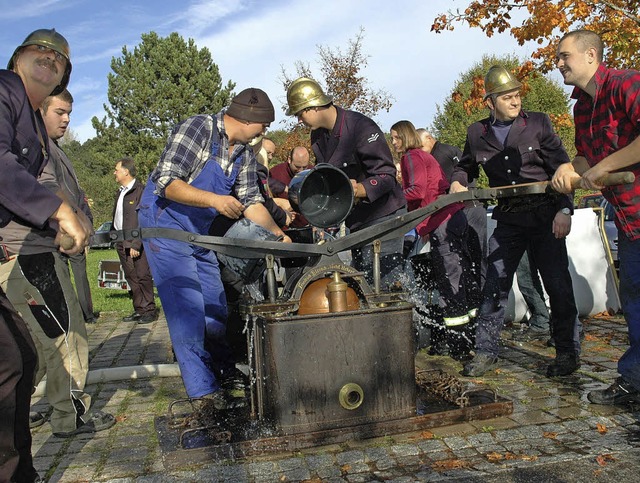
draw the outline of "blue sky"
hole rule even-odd
[[[225,83],[229,80],[236,82],[236,92],[251,86],[260,87],[270,95],[278,113],[273,128],[279,128],[284,117],[280,108],[287,101],[279,80],[283,67],[293,76],[295,61],[308,62],[317,73],[319,45],[346,50],[350,39],[356,36],[360,27],[364,28],[364,53],[369,56],[369,65],[364,71],[374,89],[385,89],[396,99],[390,113],[380,113],[376,118],[384,131],[399,119],[409,119],[418,127],[430,125],[438,105],[443,105],[460,75],[481,59],[483,54],[514,54],[526,59],[533,47],[521,47],[507,34],[486,38],[480,30],[457,25],[456,31],[439,34],[431,33],[430,27],[435,16],[448,10],[467,7],[468,0],[235,0],[119,0],[97,1],[67,0],[0,0],[0,53],[0,65],[4,66],[15,48],[34,29],[55,27],[70,42],[73,70],[69,88],[75,99],[71,127],[77,139],[83,141],[95,135],[90,122],[93,116],[103,117],[111,58],[120,55],[124,45],[130,51],[139,43],[141,34],[154,31],[163,37],[175,31],[185,38],[193,38],[197,46],[209,48]]]

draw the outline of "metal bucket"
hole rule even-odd
[[[294,210],[302,214],[311,225],[322,228],[326,228],[338,225],[347,217],[353,207],[354,195],[351,182],[345,173],[332,165],[321,163],[314,167],[296,174],[289,184],[289,200]]]

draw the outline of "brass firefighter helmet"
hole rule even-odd
[[[326,95],[320,86],[315,80],[305,77],[300,77],[291,84],[287,91],[287,102],[289,107],[286,111],[286,115],[290,116],[295,115],[304,109],[311,107],[318,107],[327,105],[332,102],[332,97]]]
[[[66,58],[67,62],[66,68],[61,81],[59,85],[54,89],[50,95],[56,95],[62,92],[68,85],[72,68],[70,60],[70,49],[67,40],[53,28],[51,29],[38,29],[28,35],[21,45],[16,48],[7,65],[7,69],[13,70],[16,54],[23,48],[32,45],[40,45],[48,48],[62,55]]]
[[[522,87],[522,84],[506,69],[502,66],[494,65],[489,70],[486,75],[484,80],[485,90],[484,100],[493,95],[497,95],[511,91]]]

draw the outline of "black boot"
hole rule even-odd
[[[431,329],[431,343],[428,352],[429,355],[438,355],[443,356],[449,354],[449,349],[447,343],[447,336],[445,331],[442,327],[432,326]]]
[[[580,366],[579,357],[574,353],[569,353],[561,352],[556,354],[555,362],[548,366],[547,373],[547,377],[553,377],[564,376],[574,373]]]

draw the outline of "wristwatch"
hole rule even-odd
[[[571,210],[569,208],[565,207],[560,210],[561,213],[565,215],[571,216]]]

